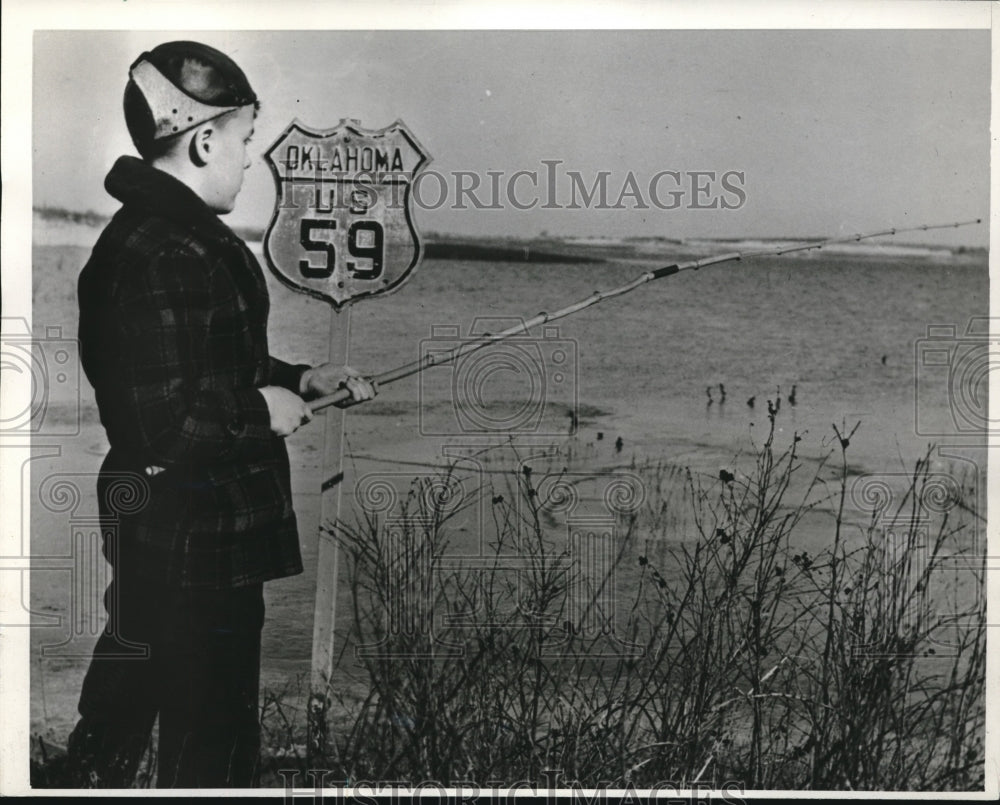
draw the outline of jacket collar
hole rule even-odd
[[[105,179],[105,188],[107,192],[126,206],[135,206],[172,220],[194,231],[203,237],[225,241],[238,240],[234,234],[192,189],[173,176],[131,156],[120,156]]]

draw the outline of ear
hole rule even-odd
[[[189,145],[189,155],[192,162],[199,167],[204,167],[214,156],[216,145],[214,134],[214,129],[209,123],[196,128]]]

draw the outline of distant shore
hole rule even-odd
[[[424,255],[428,259],[526,263],[599,263],[617,260],[659,260],[734,251],[752,252],[798,243],[817,241],[823,238],[758,237],[732,238],[673,238],[662,236],[613,237],[597,235],[587,237],[546,235],[529,238],[509,236],[469,236],[423,231]],[[826,253],[850,254],[862,258],[919,258],[950,262],[968,259],[979,260],[989,252],[986,248],[975,246],[944,246],[909,243],[893,240],[837,243],[822,247]],[[109,217],[92,211],[77,211],[52,207],[37,207],[33,209],[35,220],[64,232],[74,245],[90,245]],[[265,228],[235,226],[233,231],[250,244],[261,243]],[[809,258],[815,251],[789,254],[785,259]]]

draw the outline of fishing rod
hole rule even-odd
[[[766,249],[735,252],[678,263],[647,271],[624,285],[604,291],[596,291],[588,297],[552,313],[542,312],[527,321],[495,334],[486,333],[466,342],[443,354],[429,354],[419,360],[408,363],[369,379],[381,386],[418,373],[430,367],[446,364],[484,347],[527,332],[534,327],[569,316],[605,300],[626,294],[647,283],[682,272],[733,261],[768,256],[779,256],[790,253],[820,249],[828,245],[857,242],[883,236],[893,236],[898,234],[955,228],[982,223],[980,219],[945,224],[925,225],[906,228],[893,228],[883,231],[832,238]],[[335,393],[310,401],[309,406],[314,413],[350,398],[350,390],[342,388]]]

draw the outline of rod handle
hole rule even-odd
[[[327,395],[308,402],[310,410],[314,413],[349,399],[351,395],[348,389],[342,388],[330,395]]]
[[[308,402],[310,410],[314,413],[336,404],[350,399],[351,395],[350,390],[345,387],[341,387],[332,394],[317,398]],[[385,383],[397,378],[390,377],[391,373],[386,373],[376,377],[366,376],[365,379],[376,384]]]

